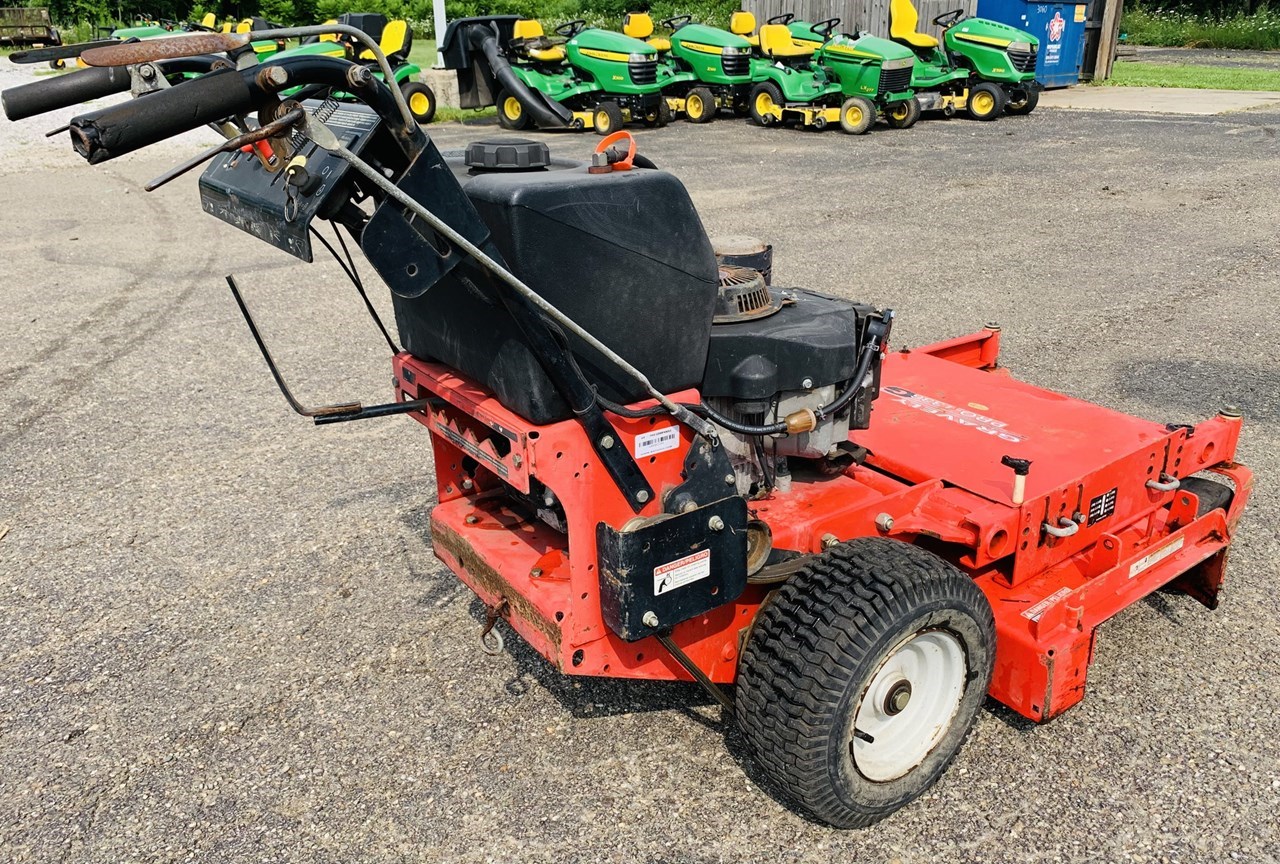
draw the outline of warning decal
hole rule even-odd
[[[1092,526],[1113,514],[1116,504],[1118,488],[1113,488],[1107,492],[1090,500],[1088,511],[1088,525]]]
[[[695,553],[654,568],[654,596],[658,596],[710,576],[711,572],[711,549],[705,549]]]
[[[1160,549],[1145,556],[1132,564],[1129,570],[1129,578],[1131,579],[1183,548],[1185,538],[1179,537],[1178,539]]]
[[[880,390],[905,406],[975,430],[983,434],[991,436],[1010,443],[1019,443],[1027,440],[1027,436],[1011,431],[1003,421],[920,394],[901,387],[885,385]]]
[[[1039,621],[1044,612],[1058,601],[1071,593],[1071,588],[1063,587],[1029,607],[1021,612],[1022,616],[1032,621]]]

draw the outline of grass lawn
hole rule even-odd
[[[1114,64],[1112,78],[1103,84],[1109,86],[1129,86],[1262,91],[1280,90],[1280,70],[1249,68],[1229,68],[1187,65],[1162,64],[1146,62],[1119,61]]]

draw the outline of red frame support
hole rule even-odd
[[[1018,382],[998,366],[999,330],[991,329],[886,358],[871,429],[851,436],[870,451],[866,462],[834,477],[793,481],[791,492],[749,502],[754,517],[770,523],[776,548],[816,553],[830,540],[889,534],[906,542],[923,543],[972,575],[990,599],[997,625],[997,655],[991,695],[1030,719],[1046,721],[1082,699],[1095,628],[1129,605],[1172,581],[1212,607],[1215,603],[1228,545],[1251,489],[1251,473],[1233,461],[1241,420],[1220,416],[1191,428],[1159,426]],[[431,519],[435,552],[489,607],[502,608],[510,626],[560,670],[572,674],[667,680],[692,679],[653,638],[628,644],[608,630],[600,616],[595,523],[622,526],[635,515],[598,462],[580,426],[572,420],[536,427],[504,408],[483,388],[443,366],[400,354],[394,362],[398,399],[430,399],[430,408],[411,415],[432,432],[439,500]],[[767,592],[751,585],[737,601],[677,626],[671,637],[714,682],[733,682],[741,644]],[[633,452],[636,436],[668,425],[679,430],[679,446],[637,461],[656,491],[676,485],[692,433],[668,417],[632,419],[609,415],[621,442]],[[1183,478],[1208,469],[1228,479],[1237,490],[1229,509],[1196,518],[1197,499],[1190,491],[1150,489],[1146,481],[1165,475]],[[533,478],[553,491],[565,509],[567,535],[520,515],[504,501],[503,482],[527,494]],[[1010,501],[1012,473],[998,462],[1006,451],[1033,459],[1022,505]],[[1081,524],[1075,536],[1059,540],[1041,531],[1041,523],[1073,517]],[[671,394],[678,401],[696,401],[696,391]],[[640,515],[657,515],[661,494]]]

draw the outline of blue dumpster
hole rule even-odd
[[[1028,0],[978,0],[977,16],[1010,25],[1030,33],[1038,38],[1040,43],[1036,69],[1038,82],[1045,88],[1064,87],[1078,83],[1083,59],[1087,17],[1087,4],[1026,2]]]

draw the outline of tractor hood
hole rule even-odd
[[[695,24],[689,24],[680,28],[671,34],[670,40],[674,46],[678,45],[691,50],[712,54],[721,53],[723,48],[733,48],[745,53],[751,52],[752,45],[743,37],[717,28]]]
[[[596,28],[590,28],[582,31],[567,42],[566,47],[577,50],[598,59],[615,60],[626,63],[632,54],[642,54],[653,59],[657,58],[657,50],[647,42],[615,32]],[[601,52],[596,55],[588,52]]]
[[[1038,39],[1029,33],[1008,25],[988,19],[980,18],[971,18],[963,20],[947,30],[946,36],[960,41],[984,45],[999,49],[1007,48],[1011,43],[1029,43],[1032,48],[1038,47]]]

